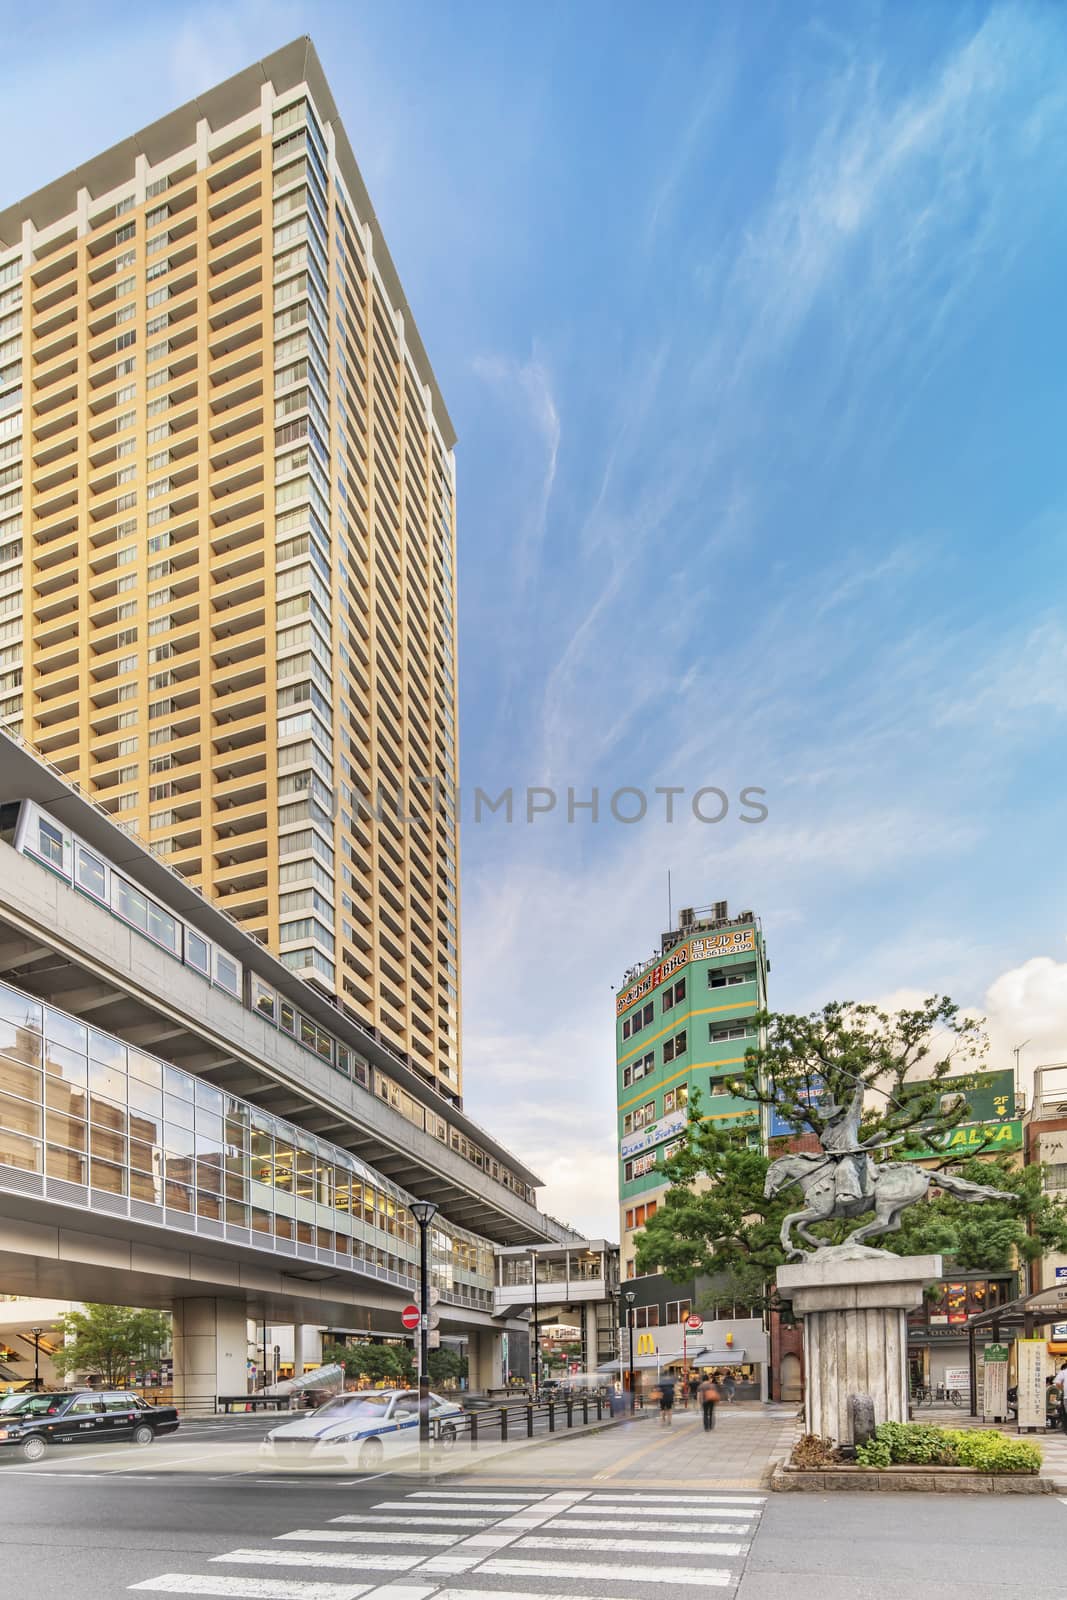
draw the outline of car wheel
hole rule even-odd
[[[146,1424],[141,1424],[135,1428],[132,1434],[132,1439],[133,1443],[139,1446],[146,1446],[151,1444],[155,1437],[153,1428]]]
[[[48,1447],[47,1441],[42,1436],[32,1435],[21,1444],[21,1453],[24,1460],[31,1462],[40,1461],[46,1454]]]
[[[374,1470],[380,1466],[384,1457],[384,1447],[379,1439],[374,1438],[364,1441],[359,1450],[358,1459],[359,1468],[363,1470]]]
[[[455,1446],[457,1438],[457,1432],[454,1424],[445,1424],[441,1427],[440,1434],[440,1439],[441,1445],[444,1450],[450,1450]]]

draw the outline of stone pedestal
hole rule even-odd
[[[906,1314],[921,1305],[924,1287],[942,1277],[940,1256],[904,1257],[847,1245],[816,1251],[804,1261],[778,1268],[777,1283],[780,1298],[791,1301],[794,1313],[803,1320],[805,1430],[844,1443],[852,1443],[848,1409],[849,1395],[866,1394],[873,1398],[876,1422],[907,1420],[909,1399]]]

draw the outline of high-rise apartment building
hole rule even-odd
[[[0,213],[0,718],[303,977],[326,992],[447,1096],[460,1098],[454,431],[313,46],[302,38]]]
[[[680,911],[677,927],[663,934],[658,953],[628,970],[616,997],[616,1031],[621,1269],[625,1277],[635,1276],[635,1236],[655,1212],[668,1186],[662,1164],[683,1141],[694,1090],[698,1090],[704,1115],[747,1130],[750,1138],[763,1144],[765,1119],[753,1104],[731,1094],[728,1085],[743,1065],[745,1050],[758,1042],[754,1016],[766,1007],[768,966],[761,927],[751,910],[731,917],[725,901],[707,907]]]

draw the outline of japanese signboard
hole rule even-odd
[[[687,1123],[688,1111],[684,1109],[661,1118],[640,1130],[627,1136],[621,1141],[620,1152],[624,1159],[651,1148],[667,1138],[684,1131]]]
[[[1018,1427],[1044,1430],[1046,1415],[1045,1378],[1047,1359],[1045,1341],[1040,1339],[1023,1339],[1016,1342],[1018,1369]]]
[[[1022,1148],[1022,1123],[1015,1117],[1014,1080],[1012,1070],[979,1071],[947,1077],[937,1086],[941,1109],[951,1110],[962,1096],[966,1106],[965,1120],[947,1132],[930,1135],[918,1149],[898,1147],[893,1159],[927,1159],[948,1154],[963,1157],[976,1153],[999,1153]],[[913,1093],[923,1088],[922,1083],[910,1086]]]
[[[1002,1420],[1008,1417],[1007,1388],[1008,1367],[1006,1346],[990,1345],[985,1350],[983,1394],[983,1416],[986,1421]],[[994,1358],[991,1352],[1004,1350],[1004,1359]]]
[[[755,951],[755,928],[742,928],[696,938],[676,947],[645,972],[616,999],[616,1013],[620,1016],[676,972],[692,961],[722,958]]]

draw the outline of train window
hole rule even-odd
[[[301,1015],[300,1020],[300,1042],[311,1050],[316,1048],[317,1029],[313,1023]]]
[[[76,854],[77,885],[85,892],[102,901],[106,901],[107,897],[106,868],[101,861],[79,845]]]
[[[64,868],[64,838],[61,829],[39,817],[38,822],[38,852],[42,858],[60,870]]]
[[[207,941],[186,926],[185,931],[185,962],[206,976],[210,976],[210,948]]]
[[[251,980],[251,992],[253,1008],[273,1022],[276,1020],[276,1007],[277,999],[273,989],[253,974]]]
[[[148,932],[151,937],[177,957],[180,952],[179,924],[176,918],[152,901],[148,901]]]
[[[148,902],[146,896],[115,873],[112,873],[111,886],[111,895],[112,909],[122,918],[141,931],[147,931],[148,917]]]
[[[369,1087],[369,1072],[367,1064],[360,1057],[353,1057],[353,1078],[365,1088]]]
[[[238,964],[231,958],[216,948],[214,952],[214,979],[217,984],[232,994],[236,995],[240,994],[240,980]]]
[[[350,1050],[339,1042],[336,1046],[336,1056],[335,1063],[337,1070],[350,1078],[352,1075],[352,1055]]]
[[[332,1063],[333,1057],[333,1041],[331,1036],[323,1030],[319,1029],[318,1032],[316,1049],[319,1056],[324,1060]]]
[[[295,1009],[291,1003],[281,1000],[279,1007],[279,1016],[280,1026],[287,1032],[295,1036],[297,1032],[297,1015]]]

